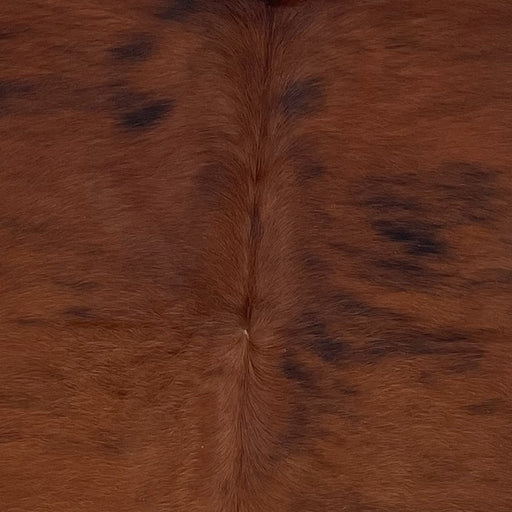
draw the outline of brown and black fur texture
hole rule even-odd
[[[512,3],[502,0],[370,0],[267,2],[260,0],[2,0],[0,14],[0,512],[511,512],[512,500]]]

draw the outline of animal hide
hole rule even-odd
[[[261,0],[1,0],[0,19],[0,512],[510,512],[512,508],[512,151],[512,3],[504,1],[336,0],[265,1]]]

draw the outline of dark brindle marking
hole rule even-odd
[[[472,415],[490,415],[494,414],[498,412],[503,408],[504,402],[499,399],[491,399],[478,403],[472,404],[466,407],[467,412]]]
[[[39,318],[33,317],[25,317],[21,318],[19,318],[15,321],[20,325],[27,326],[40,326],[44,324],[44,320]]]
[[[116,61],[124,63],[141,62],[150,59],[154,45],[151,39],[146,35],[135,35],[132,40],[119,46],[112,47],[110,51],[113,57]]]
[[[298,382],[302,386],[309,388],[314,385],[314,379],[312,375],[305,369],[304,365],[299,364],[295,358],[289,354],[285,354],[282,359],[282,368],[283,372],[287,379],[292,380]]]
[[[413,255],[425,256],[445,253],[446,249],[445,245],[442,241],[438,240],[436,235],[433,231],[433,227],[420,222],[398,221],[377,221],[372,224],[377,232],[395,242],[402,243],[406,248],[407,252]]]
[[[168,5],[163,10],[159,12],[158,17],[164,20],[180,22],[185,20],[200,9],[203,0],[167,0]]]
[[[121,114],[121,122],[123,127],[130,130],[136,130],[150,128],[158,124],[172,111],[174,104],[171,100],[152,100],[132,110],[129,110]]]
[[[0,116],[5,115],[9,112],[13,105],[21,101],[25,101],[31,97],[35,90],[35,85],[25,80],[7,80],[1,81],[0,79]]]
[[[64,313],[67,316],[72,317],[83,320],[92,320],[98,318],[94,312],[91,308],[79,306],[75,306],[77,307],[72,307],[65,310]]]
[[[286,115],[292,117],[308,115],[318,111],[322,108],[325,100],[324,84],[322,79],[316,77],[296,81],[288,85],[281,99],[281,104]]]
[[[482,349],[469,333],[433,332],[423,332],[405,328],[395,330],[388,335],[376,340],[369,342],[367,346],[368,353],[375,357],[392,356],[403,356],[410,355],[414,356],[437,355],[453,356],[458,354],[471,356],[476,359],[480,359],[483,355]]]
[[[326,324],[321,320],[319,315],[311,312],[305,312],[301,318],[297,326],[293,328],[298,334],[306,342],[306,346],[326,362],[337,364],[349,356],[349,347],[345,342],[329,335],[327,329]]]

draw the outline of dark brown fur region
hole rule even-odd
[[[512,512],[512,152],[512,3],[498,0],[425,1],[106,0],[55,2],[2,0],[0,10],[0,512],[164,512]]]

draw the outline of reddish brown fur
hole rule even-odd
[[[512,4],[504,1],[376,0],[269,2],[258,0],[43,0],[3,0],[0,6],[0,320],[0,512],[172,511],[217,512],[510,512],[512,508],[512,345],[511,327],[512,257]]]

